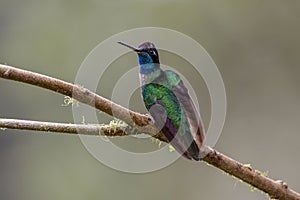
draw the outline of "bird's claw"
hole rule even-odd
[[[149,114],[145,114],[150,120],[152,123],[153,124],[155,124],[155,121],[153,117]]]

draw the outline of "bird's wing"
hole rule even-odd
[[[189,159],[192,159],[192,157],[187,150],[185,146],[184,141],[180,139],[177,133],[179,133],[178,132],[171,121],[171,120],[167,115],[165,110],[163,106],[159,100],[157,100],[151,107],[150,105],[149,111],[155,122],[155,126],[163,133],[174,148],[181,154],[185,157]]]
[[[178,80],[179,81],[175,84],[176,83],[171,83],[172,90],[181,104],[185,112],[190,125],[191,131],[199,148],[200,149],[203,143],[205,136],[204,134],[205,132],[201,118],[200,114],[198,113],[192,100],[188,92],[188,90],[185,86],[182,80],[180,80],[179,75],[172,71],[169,71],[166,73],[172,76],[177,76],[176,80]]]

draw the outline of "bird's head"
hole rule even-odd
[[[137,53],[138,55],[138,61],[141,69],[141,73],[145,73],[145,74],[149,73],[158,68],[159,68],[159,56],[154,44],[150,42],[145,42],[139,45],[138,48],[136,48],[122,42],[118,42],[118,43],[127,47],[131,49]]]

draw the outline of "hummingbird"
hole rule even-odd
[[[197,111],[185,85],[178,74],[171,70],[163,70],[160,65],[158,52],[153,43],[149,42],[145,42],[141,44],[136,48],[123,42],[118,42],[118,43],[131,49],[137,53],[139,68],[139,77],[142,97],[146,108],[149,112],[154,122],[154,125],[164,134],[167,139],[176,150],[187,159],[199,161],[201,160],[200,149],[204,140],[204,127],[200,115]]]

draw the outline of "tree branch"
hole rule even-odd
[[[148,116],[137,113],[130,110],[112,102],[107,99],[96,94],[87,89],[80,86],[76,85],[57,79],[44,75],[20,69],[5,65],[0,65],[0,77],[6,79],[17,81],[29,84],[47,89],[73,98],[82,103],[89,105],[102,111],[116,118],[120,119],[138,130],[142,131],[149,133],[153,136],[156,135],[164,141],[167,141],[163,134],[152,124],[151,125],[151,120]],[[114,108],[114,112],[112,112],[112,108]]]
[[[0,117],[0,127],[4,129],[9,129],[28,130],[39,131],[52,132],[65,133],[74,134],[91,135],[98,136],[96,135],[106,136],[122,136],[129,135],[130,132],[126,133],[127,126],[123,126],[117,125],[118,126],[109,125],[87,124],[75,124],[61,123],[45,122],[25,120],[9,119],[1,119]]]
[[[128,109],[114,103],[80,86],[75,85],[53,78],[43,75],[5,65],[0,65],[0,77],[33,85],[48,89],[73,98],[81,102],[96,108],[112,116],[112,107],[114,107],[114,117],[119,119],[136,128],[140,131],[148,133],[153,136],[154,135],[163,141],[166,141],[165,137],[160,133],[156,134],[157,130],[148,117],[144,115],[131,111]],[[253,170],[248,166],[240,163],[224,155],[209,147],[205,146],[202,150],[206,156],[202,160],[249,184],[267,193],[271,198],[280,199],[291,199],[300,200],[300,194],[288,188],[288,186],[285,182],[279,181],[275,181],[261,174],[260,172]],[[5,128],[24,129],[31,130],[48,131],[70,133],[86,133],[90,135],[108,135],[112,133],[110,127],[98,125],[80,125],[57,123],[52,123],[18,120],[0,119],[0,127]],[[119,136],[126,135],[126,133],[120,128]],[[131,114],[128,117],[127,113]]]
[[[141,134],[141,132],[134,131],[132,127],[126,124],[115,123],[105,124],[76,124],[64,123],[46,122],[27,120],[14,119],[10,119],[0,118],[0,129],[10,129],[27,130],[47,132],[52,132],[70,134],[92,135],[93,136],[125,136],[132,135]],[[164,137],[162,139],[159,134],[153,135],[149,133],[143,132],[143,133],[148,134],[153,137],[163,142],[167,142]]]

